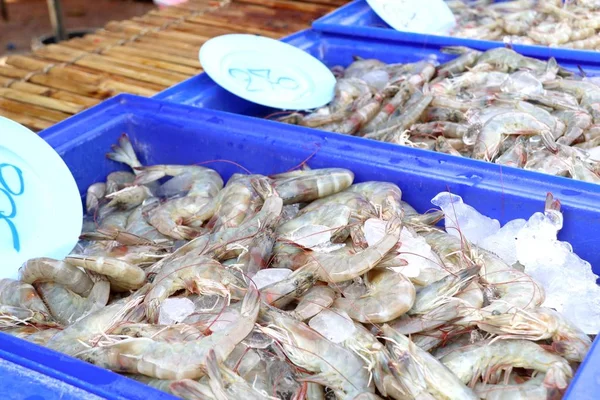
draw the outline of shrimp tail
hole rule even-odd
[[[274,189],[270,183],[266,178],[259,178],[257,179],[252,179],[250,183],[252,187],[260,197],[264,200],[269,197],[277,194]]]
[[[185,399],[207,400],[211,400],[215,398],[212,391],[208,390],[200,383],[190,379],[182,379],[184,380],[175,381],[168,386],[172,393],[178,397]]]
[[[256,317],[260,308],[260,294],[257,288],[252,284],[248,289],[244,298],[242,302],[241,311],[241,316],[250,316],[254,315]]]
[[[166,176],[165,171],[159,166],[140,167],[142,166],[134,168],[137,175],[134,184],[138,185],[142,185],[150,183],[160,179]]]
[[[127,134],[122,134],[118,141],[119,145],[113,145],[112,148],[113,152],[107,153],[106,157],[114,161],[126,164],[135,170],[139,167],[141,167],[141,163],[139,161]]]
[[[212,348],[208,354],[206,360],[206,367],[207,373],[210,378],[209,385],[213,393],[217,400],[227,400],[228,398],[226,394],[223,389],[223,379],[218,363],[215,352]]]

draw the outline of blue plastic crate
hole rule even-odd
[[[312,26],[315,30],[349,35],[357,37],[366,37],[384,39],[394,39],[398,41],[409,43],[424,43],[442,46],[465,46],[481,50],[485,50],[495,47],[504,46],[504,42],[496,41],[471,39],[456,37],[406,32],[396,31],[380,18],[371,8],[365,0],[356,0],[315,21]],[[513,44],[513,48],[520,53],[534,57],[543,58],[554,57],[577,62],[593,62],[598,60],[598,51],[578,50],[562,48],[550,48],[546,46]]]
[[[43,131],[40,135],[57,150],[72,171],[83,196],[88,185],[106,178],[107,174],[124,167],[107,159],[104,154],[122,133],[128,133],[143,164],[172,163],[192,164],[197,163],[216,169],[226,179],[234,173],[243,171],[236,163],[254,173],[269,174],[288,170],[307,160],[312,168],[331,167],[349,168],[356,173],[355,181],[380,180],[397,183],[403,189],[403,198],[422,212],[431,208],[430,199],[440,191],[451,190],[480,211],[504,223],[515,218],[528,218],[533,212],[542,211],[547,192],[551,192],[562,201],[565,223],[559,237],[572,243],[574,249],[600,272],[600,254],[596,250],[600,229],[600,194],[598,186],[576,181],[557,178],[417,149],[402,148],[385,143],[372,141],[214,111],[152,100],[130,95],[120,95]],[[3,352],[31,360],[31,368],[107,398],[156,399],[169,397],[121,376],[15,338],[0,335],[0,358]],[[576,378],[572,390],[580,400],[600,389],[600,381],[587,377],[597,374],[594,364],[600,360],[600,350],[595,346],[578,374],[587,378]]]
[[[341,33],[307,30],[296,33],[281,40],[309,53],[330,67],[338,65],[347,66],[353,62],[353,56],[360,56],[364,58],[375,58],[389,63],[414,62],[426,59],[434,59],[442,63],[452,59],[456,56],[443,53],[439,50],[446,44],[429,41],[418,41],[414,39],[404,39],[404,33],[384,29],[380,35],[359,37],[350,35],[349,28],[339,25]],[[218,86],[207,74],[202,73],[155,95],[155,99],[198,107],[207,108],[252,116],[264,117],[277,110],[271,109],[248,102]],[[529,46],[529,56],[546,60],[551,57],[555,58],[560,65],[577,73],[582,69],[589,76],[600,75],[600,53],[594,53]],[[500,42],[490,42],[485,46],[476,46],[485,49],[502,46]],[[575,57],[572,53],[577,53],[580,57]],[[533,47],[538,51],[532,53]]]

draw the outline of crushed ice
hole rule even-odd
[[[289,276],[292,272],[292,270],[283,268],[271,268],[265,269],[259,271],[254,275],[252,279],[255,284],[259,290],[267,286],[272,284],[283,280]]]
[[[164,300],[161,304],[159,315],[159,324],[164,325],[171,325],[182,322],[184,320],[194,312],[195,306],[191,300],[185,297],[180,298],[178,297],[173,297]]]
[[[445,223],[448,233],[460,237],[456,225],[467,240],[497,255],[509,265],[521,264],[526,272],[544,287],[546,296],[543,306],[553,308],[568,318],[587,334],[597,334],[600,330],[600,288],[596,282],[598,276],[592,272],[591,264],[577,256],[568,242],[558,241],[557,235],[563,224],[563,217],[560,212],[552,209],[534,213],[528,220],[518,219],[510,221],[501,228],[498,221],[482,215],[470,206],[464,204],[461,197],[447,192],[441,192],[431,202],[440,207],[446,215]]]
[[[351,319],[344,311],[335,309],[325,309],[309,320],[309,326],[330,341],[334,343],[340,343],[344,341],[352,335],[356,329]]]

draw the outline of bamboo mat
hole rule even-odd
[[[105,99],[120,93],[131,93],[144,96],[151,96],[203,71],[198,60],[198,50],[203,43],[214,36],[230,33],[249,33],[278,38],[309,27],[312,21],[346,3],[346,0],[190,0],[180,5],[151,11],[143,16],[117,22],[109,22],[104,28],[83,37],[39,48],[27,55],[12,55],[0,60],[0,114],[37,131],[44,129]]]

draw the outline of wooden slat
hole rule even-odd
[[[43,129],[118,93],[129,93],[150,96],[203,71],[198,59],[199,48],[212,37],[232,33],[246,33],[278,38],[309,27],[311,21],[346,3],[346,0],[233,0],[229,1],[203,0],[190,0],[175,6],[152,10],[145,15],[122,21],[111,21],[102,29],[82,37],[40,48],[30,54],[8,56],[0,66],[0,114],[21,123],[34,130]]]

